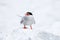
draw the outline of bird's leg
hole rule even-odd
[[[26,25],[24,25],[24,29],[27,29]]]
[[[30,24],[30,29],[32,29],[32,26]]]

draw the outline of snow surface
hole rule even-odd
[[[0,0],[0,40],[60,40],[60,0]],[[21,17],[18,16],[24,16],[25,12],[26,12],[29,11],[33,13],[34,15],[34,19],[35,17],[36,24],[33,24],[33,29],[32,30],[30,29],[29,28],[27,25],[28,29],[24,30],[22,27],[24,26],[21,24],[20,23]]]

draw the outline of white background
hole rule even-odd
[[[41,40],[39,39],[35,39],[35,37],[34,36],[38,34],[37,33],[41,32],[41,31],[49,33],[56,35],[60,35],[60,0],[0,0],[0,40],[28,40],[27,38],[30,37],[33,39],[31,40]],[[32,12],[34,16],[36,22],[37,23],[33,25],[33,30],[28,29],[26,30],[22,29],[24,28],[21,29],[20,27],[24,27],[22,26],[24,25],[20,24],[21,17],[18,16],[24,16],[24,15],[27,11]],[[14,34],[16,35],[11,35]],[[18,34],[18,35],[17,36],[17,34]],[[15,38],[14,39],[14,37],[15,37]],[[20,39],[20,38],[21,38],[22,39]],[[32,36],[31,36],[31,35],[32,35]]]

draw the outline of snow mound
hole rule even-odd
[[[51,33],[44,32],[35,30],[25,29],[17,29],[13,30],[9,36],[8,36],[6,40],[60,40],[60,36],[55,35]]]
[[[60,36],[55,35],[50,33],[44,32],[39,32],[38,35],[38,37],[44,40],[60,40]]]

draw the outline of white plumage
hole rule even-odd
[[[35,24],[35,21],[33,16],[31,15],[27,16],[24,16],[21,21],[22,24],[26,25],[30,25]]]

